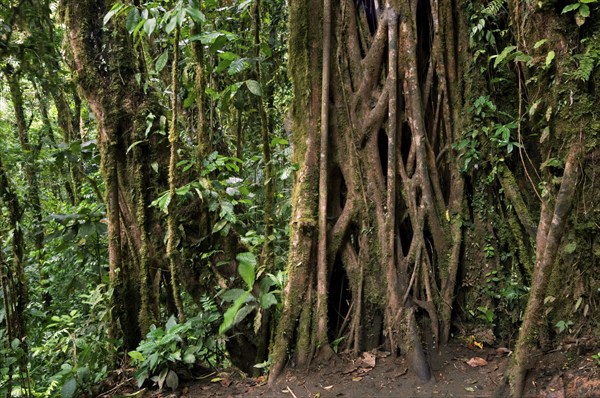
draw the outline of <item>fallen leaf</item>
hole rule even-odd
[[[512,351],[505,347],[500,347],[496,349],[496,354],[499,355],[509,355],[513,352]]]
[[[471,386],[463,388],[467,391],[472,392],[476,391],[475,390],[475,388],[473,387],[469,387]]]
[[[371,367],[371,368],[375,367],[376,361],[376,355],[373,354],[368,352],[363,352],[362,356],[361,361],[364,365],[363,367]]]
[[[403,376],[408,372],[408,368],[406,367],[404,367],[397,372],[393,374],[394,379],[395,378]]]
[[[224,387],[228,387],[231,385],[232,381],[229,379],[222,379],[220,382],[220,384]]]
[[[360,381],[364,378],[359,376],[358,377],[354,377],[353,376],[352,381]]]
[[[469,366],[474,367],[479,367],[487,365],[488,363],[486,360],[480,357],[473,357],[466,362]]]
[[[330,390],[335,386],[331,385],[330,386],[322,387],[326,390]]]
[[[350,366],[349,366],[341,372],[343,375],[351,373],[358,369],[356,365],[350,364]]]

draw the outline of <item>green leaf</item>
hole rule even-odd
[[[257,96],[262,96],[262,92],[260,84],[255,80],[246,80],[245,83],[251,93]]]
[[[256,259],[252,253],[248,252],[237,254],[236,258],[239,263],[238,270],[239,273],[242,277],[248,287],[248,289],[252,289],[253,287],[256,275],[255,273]]]
[[[225,227],[228,222],[226,219],[222,219],[218,221],[213,227],[212,233],[216,233],[220,231]]]
[[[586,4],[596,3],[599,1],[597,0],[579,0],[579,3]]]
[[[506,59],[516,48],[516,46],[506,46],[501,53],[494,57],[496,58],[493,66],[496,67]]]
[[[548,67],[552,62],[555,57],[555,53],[554,51],[550,51],[547,55],[545,63],[545,66]]]
[[[168,50],[165,50],[159,57],[156,62],[155,67],[155,71],[158,73],[162,71],[166,65],[166,64],[168,60]]]
[[[226,302],[233,302],[235,301],[246,292],[245,290],[241,289],[233,288],[235,289],[230,289],[226,290],[223,294],[220,295],[221,299]]]
[[[155,18],[149,18],[151,19],[147,19],[144,24],[144,30],[147,36],[151,36],[154,31],[156,27],[157,22]]]
[[[264,309],[267,309],[273,305],[277,305],[277,300],[275,296],[271,293],[266,293],[268,294],[261,295],[259,299],[260,306]]]
[[[61,398],[70,398],[74,397],[77,386],[77,382],[74,378],[70,378],[72,379],[67,380],[63,386],[61,392]]]
[[[132,8],[129,13],[126,20],[126,28],[130,34],[131,33],[132,33],[138,24],[141,18],[139,10],[135,7],[132,7]]]
[[[580,5],[580,3],[574,3],[569,5],[568,5],[565,7],[563,9],[561,13],[562,14],[578,9]]]
[[[186,13],[191,16],[192,19],[197,23],[204,23],[205,21],[205,17],[203,13],[198,9],[196,8],[188,7],[184,9]]]
[[[536,49],[543,45],[543,44],[547,42],[547,39],[543,39],[538,41],[534,44],[534,49]]]
[[[175,29],[177,22],[177,20],[178,14],[176,14],[172,16],[165,29],[166,33],[169,34]]]
[[[186,353],[183,357],[183,363],[188,364],[193,364],[196,362],[196,358],[194,354],[190,353]]]
[[[105,25],[109,22],[111,18],[119,13],[124,8],[124,4],[116,3],[111,9],[105,16],[103,20],[103,25]]]
[[[139,140],[141,141],[137,141],[132,144],[127,148],[126,153],[127,154],[136,146],[143,142],[147,141],[145,140]]]
[[[131,351],[127,353],[133,360],[139,362],[143,362],[145,359],[144,355],[138,351]]]
[[[247,69],[248,65],[246,58],[239,58],[241,59],[234,60],[230,65],[228,69],[228,73],[229,75],[233,75],[241,72],[246,69]]]
[[[564,251],[568,254],[573,254],[577,247],[577,243],[575,242],[571,242],[565,246]]]
[[[213,44],[219,37],[224,36],[226,36],[224,34],[220,32],[215,31],[213,32],[204,33],[198,37],[194,36],[192,41],[199,39],[200,40],[202,44]]]
[[[177,321],[174,315],[171,315],[167,322],[165,326],[165,330],[168,331],[178,325]]]
[[[245,301],[250,292],[247,291],[237,299],[234,303],[225,313],[223,317],[223,321],[219,328],[219,334],[223,334],[229,330],[230,328],[234,326],[234,323],[237,313]]]
[[[578,10],[579,15],[580,15],[585,18],[589,17],[590,15],[590,10],[588,5],[586,4],[581,4]]]
[[[174,371],[170,370],[169,371],[166,378],[166,385],[172,389],[172,390],[176,390],[179,384],[179,380],[178,376]]]

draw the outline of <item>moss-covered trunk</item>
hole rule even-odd
[[[510,389],[506,390],[504,384],[497,392],[497,396],[521,397],[524,391],[527,372],[534,364],[534,352],[549,348],[549,327],[561,319],[574,323],[591,316],[590,305],[581,307],[594,284],[580,284],[574,281],[594,273],[595,261],[591,260],[590,252],[574,250],[581,244],[592,247],[593,243],[589,241],[589,224],[597,221],[597,209],[588,198],[595,197],[593,183],[598,167],[594,154],[597,144],[599,98],[596,93],[600,75],[591,59],[600,53],[597,43],[600,33],[600,24],[578,11],[565,14],[550,4],[540,3],[536,6],[518,1],[509,2],[510,18],[515,27],[515,39],[517,49],[532,57],[532,61],[517,66],[519,85],[519,112],[529,109],[527,129],[542,132],[534,139],[539,142],[536,149],[529,148],[532,158],[537,160],[540,207],[535,239],[535,265],[531,272],[530,291],[514,354],[507,373]],[[529,215],[535,207],[530,205],[530,209],[518,217],[523,229],[533,236]],[[517,207],[524,206],[516,194],[507,188],[507,195]],[[579,330],[589,334],[590,329],[581,324]],[[515,184],[505,180],[506,188]],[[524,163],[522,173],[527,174],[527,167]],[[586,266],[576,266],[580,262],[585,262]]]
[[[63,4],[65,21],[76,74],[77,83],[84,94],[96,118],[98,130],[98,143],[102,159],[101,169],[105,184],[108,226],[109,255],[111,282],[115,288],[115,328],[119,328],[127,348],[135,348],[140,340],[143,332],[158,315],[156,306],[152,305],[150,269],[167,269],[162,238],[164,229],[156,209],[149,207],[152,194],[164,190],[167,180],[168,145],[164,143],[165,137],[154,135],[145,140],[146,118],[151,112],[160,114],[155,97],[150,93],[145,93],[134,77],[138,70],[137,59],[128,33],[116,22],[110,26],[111,31],[106,31],[102,25],[103,18],[114,3],[109,1],[69,1]],[[151,159],[163,165],[161,172],[152,174]],[[133,142],[143,142],[132,147]]]
[[[292,107],[294,155],[300,166],[294,189],[290,255],[288,260],[289,282],[285,297],[284,310],[272,351],[272,378],[278,376],[290,354],[298,365],[307,365],[318,351],[342,340],[343,346],[357,353],[383,345],[395,353],[408,354],[415,371],[425,381],[431,375],[423,353],[420,328],[427,327],[437,342],[448,338],[462,239],[461,215],[463,203],[463,180],[452,146],[459,135],[465,91],[460,81],[464,73],[458,52],[465,44],[461,19],[456,17],[450,2],[390,2],[386,8],[377,8],[376,2],[332,1],[330,38],[322,37],[328,30],[313,21],[326,21],[324,5],[317,1],[306,2],[292,1],[290,5],[290,70],[296,96]],[[322,79],[327,70],[332,74],[330,79]],[[330,69],[323,66],[330,59]]]

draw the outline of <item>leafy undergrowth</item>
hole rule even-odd
[[[352,359],[344,353],[325,364],[313,364],[309,370],[289,368],[272,386],[268,386],[265,377],[251,378],[235,370],[223,371],[204,371],[181,381],[176,390],[147,387],[138,391],[134,377],[135,369],[121,370],[103,384],[104,392],[96,397],[180,398],[197,397],[320,397],[491,397],[505,370],[510,352],[502,347],[492,348],[470,348],[462,341],[453,343],[430,355],[434,379],[426,383],[421,382],[411,371],[405,359],[380,351],[363,353],[361,357]],[[600,365],[597,353],[598,345],[588,340],[564,342],[560,348],[540,356],[529,375],[525,396],[547,398],[600,397]]]

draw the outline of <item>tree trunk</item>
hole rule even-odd
[[[116,23],[111,23],[112,34],[103,33],[102,21],[105,15],[114,3],[109,1],[68,1],[63,4],[65,21],[78,83],[96,117],[98,129],[98,144],[101,155],[101,169],[105,184],[108,226],[109,257],[111,282],[115,288],[114,301],[116,318],[113,333],[120,331],[127,349],[135,349],[143,333],[158,314],[151,304],[150,268],[168,269],[167,263],[162,255],[165,251],[162,239],[164,228],[157,210],[148,206],[152,200],[150,186],[154,189],[166,188],[168,164],[168,147],[161,136],[154,134],[145,141],[146,118],[149,113],[160,114],[156,98],[150,93],[145,93],[135,79],[137,71],[133,49],[128,33]],[[160,164],[160,173],[151,174],[150,158]],[[144,141],[132,147],[133,142]]]
[[[312,22],[319,20],[328,21],[326,6],[317,1],[303,2],[291,1],[290,6],[290,71],[296,95],[292,107],[294,158],[301,165],[294,186],[290,254],[288,260],[289,283],[285,296],[284,309],[272,350],[272,380],[279,375],[290,354],[300,366],[308,364],[316,352],[345,336],[343,345],[356,353],[383,345],[395,353],[407,354],[417,375],[426,381],[431,376],[421,342],[421,328],[427,324],[436,342],[448,339],[462,238],[462,225],[451,221],[462,213],[463,184],[453,147],[461,123],[459,116],[465,101],[461,94],[462,62],[456,58],[464,30],[456,31],[460,23],[454,19],[450,3],[433,1],[424,3],[395,1],[377,10],[375,2],[331,1],[331,33]],[[331,84],[326,76],[330,68]],[[318,306],[311,311],[313,300]]]

